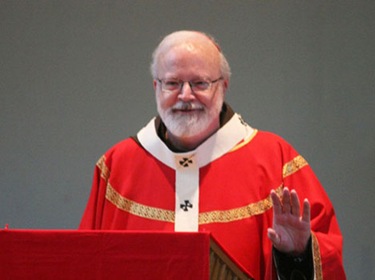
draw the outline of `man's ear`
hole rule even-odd
[[[153,82],[153,86],[154,90],[156,90],[157,82],[154,78]]]
[[[226,92],[229,86],[229,80],[225,79],[223,82],[224,90]]]

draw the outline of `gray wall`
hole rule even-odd
[[[0,1],[0,129],[1,133],[0,206],[0,228],[8,223],[11,228],[77,228],[88,197],[94,164],[105,150],[122,139],[137,132],[155,113],[152,85],[148,69],[151,52],[163,35],[178,29],[195,29],[207,31],[217,37],[232,66],[233,74],[228,99],[234,108],[254,127],[275,132],[288,140],[309,162],[321,180],[333,202],[345,239],[344,259],[349,279],[374,279],[375,249],[373,235],[375,231],[373,210],[375,153],[374,96],[375,1],[136,1]]]

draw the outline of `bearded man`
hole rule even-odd
[[[231,74],[229,65],[219,46],[213,38],[204,33],[195,31],[177,31],[165,37],[154,52],[151,66],[158,113],[138,134],[115,145],[100,158],[96,166],[91,195],[80,225],[80,229],[185,231],[209,231],[230,255],[255,279],[346,279],[342,263],[342,238],[331,202],[305,159],[279,136],[252,128],[224,101]]]

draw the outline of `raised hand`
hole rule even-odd
[[[305,250],[311,235],[310,226],[310,203],[306,198],[303,203],[303,211],[301,217],[300,206],[300,202],[297,194],[295,190],[290,191],[286,186],[282,192],[281,200],[273,189],[270,193],[273,205],[273,228],[268,228],[268,236],[276,249],[282,252],[297,255],[302,254]]]

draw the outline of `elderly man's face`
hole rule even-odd
[[[204,45],[196,44],[193,42],[172,47],[160,56],[158,67],[158,79],[164,80],[181,81],[185,82],[182,86],[181,90],[170,92],[163,90],[160,81],[155,80],[154,85],[156,92],[156,98],[158,111],[169,132],[178,137],[207,137],[219,127],[219,116],[224,98],[224,94],[227,87],[227,81],[220,80],[212,84],[208,91],[200,92],[193,92],[187,81],[195,82],[198,81],[213,81],[221,78],[220,62],[218,50],[211,44]]]

